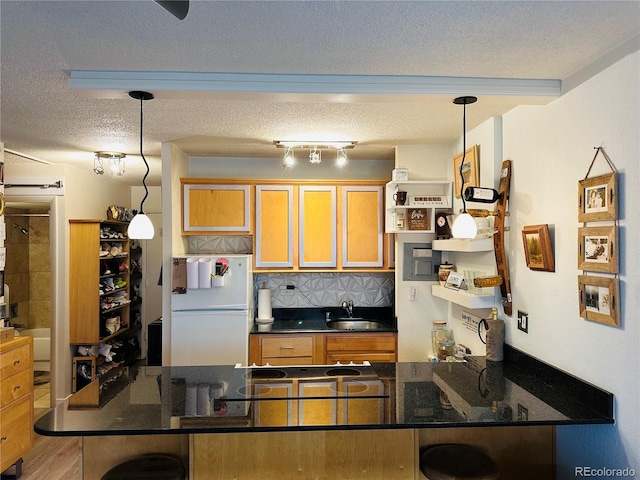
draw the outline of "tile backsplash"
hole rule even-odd
[[[289,273],[271,274],[254,273],[254,297],[257,298],[257,289],[262,287],[263,281],[272,292],[272,308],[334,307],[339,305],[345,300],[352,300],[355,306],[381,307],[386,306],[392,306],[395,286],[393,273],[329,273]],[[294,290],[286,289],[287,285],[294,285]]]
[[[355,306],[368,307],[392,307],[395,287],[394,273],[308,273],[254,273],[254,297],[257,303],[257,291],[264,283],[272,292],[272,308],[338,307],[344,300],[352,300]],[[234,235],[227,236],[221,235],[203,236],[189,237],[189,252],[193,254],[252,254],[252,236]],[[287,290],[286,285],[294,285],[294,290]]]

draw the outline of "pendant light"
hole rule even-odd
[[[128,229],[128,235],[130,239],[152,239],[154,235],[154,228],[152,222],[144,213],[143,206],[148,194],[148,189],[146,185],[146,179],[149,173],[150,169],[143,152],[143,109],[142,105],[144,101],[153,99],[154,95],[148,92],[140,91],[130,91],[129,94],[134,99],[140,100],[140,154],[144,162],[146,168],[146,172],[142,179],[142,183],[145,190],[145,194],[141,202],[139,211],[130,222]]]
[[[477,226],[472,216],[467,211],[464,196],[464,181],[463,170],[466,153],[466,105],[477,102],[477,97],[471,96],[462,96],[454,99],[453,103],[457,105],[463,105],[463,154],[459,169],[460,181],[460,194],[463,204],[463,212],[457,216],[452,227],[452,234],[454,238],[466,238],[470,239],[475,238],[477,231]]]

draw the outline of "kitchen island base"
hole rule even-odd
[[[476,446],[492,458],[500,468],[502,478],[516,478],[524,480],[555,479],[555,431],[553,426],[528,426],[524,427],[492,427],[405,429],[224,433],[210,433],[183,435],[83,436],[83,480],[98,480],[112,467],[136,456],[147,453],[158,453],[170,455],[180,459],[188,470],[190,480],[263,480],[337,478],[357,480],[418,480],[424,478],[419,469],[420,453],[427,447],[438,444],[453,443]]]

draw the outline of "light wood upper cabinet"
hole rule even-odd
[[[294,187],[285,185],[256,185],[256,205],[255,210],[256,214],[255,263],[256,267],[272,268],[293,267],[294,260]]]
[[[183,233],[220,232],[250,232],[250,210],[251,202],[249,185],[220,185],[183,183]]]
[[[299,267],[337,267],[337,248],[336,225],[337,221],[336,186],[301,186],[299,190]]]
[[[383,190],[381,186],[343,186],[342,191],[342,250],[341,263],[343,267],[383,267],[383,220],[382,216],[383,208]]]

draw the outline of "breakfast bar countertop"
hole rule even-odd
[[[566,425],[577,424],[614,424],[612,394],[515,350],[506,345],[504,362],[489,362],[483,357],[468,357],[466,362],[412,362],[345,365],[273,367],[211,366],[177,367],[130,367],[129,383],[100,409],[72,409],[65,400],[36,421],[35,430],[40,435],[58,436],[132,435],[313,430],[394,429],[487,426]]]

